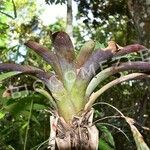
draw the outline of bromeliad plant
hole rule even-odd
[[[96,127],[92,124],[94,110],[92,106],[98,97],[105,91],[112,86],[127,80],[131,79],[149,77],[149,76],[146,72],[150,71],[150,62],[137,61],[131,62],[123,62],[116,63],[109,67],[102,69],[103,64],[107,62],[107,61],[111,62],[112,59],[125,55],[129,53],[137,52],[146,48],[141,45],[137,44],[131,45],[124,47],[120,47],[115,43],[111,41],[106,49],[98,49],[94,50],[95,44],[92,40],[85,43],[76,58],[74,50],[73,45],[67,33],[63,32],[57,32],[52,35],[52,43],[55,49],[51,51],[48,49],[33,41],[29,41],[25,43],[26,46],[32,49],[44,59],[53,68],[54,72],[46,72],[41,69],[35,67],[15,64],[11,64],[5,63],[0,64],[0,72],[11,71],[16,71],[18,75],[18,73],[24,73],[32,75],[38,78],[44,82],[48,89],[48,91],[44,91],[39,89],[36,90],[48,97],[54,107],[53,114],[50,119],[51,123],[51,130],[49,144],[49,148],[53,150],[56,149],[65,149],[70,150],[75,149],[94,150],[98,149],[98,131]],[[130,70],[139,70],[145,73],[133,73],[119,78],[109,83],[104,86],[98,91],[94,92],[95,89],[102,81],[110,76],[123,71],[127,71]],[[99,69],[101,71],[97,74],[96,74]]]

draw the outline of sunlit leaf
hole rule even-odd
[[[46,108],[46,106],[41,104],[38,104],[34,103],[33,108],[33,110],[42,110]]]
[[[22,72],[14,71],[13,72],[9,72],[0,74],[0,81],[4,80],[5,79],[9,78]]]
[[[1,111],[0,114],[0,119],[3,119],[5,115],[5,113]]]
[[[22,125],[21,130],[27,129],[26,128],[28,124],[26,121],[24,125]]]
[[[114,148],[110,147],[108,143],[104,140],[100,138],[99,143],[99,149],[102,150],[114,150]]]
[[[101,49],[105,48],[105,47],[104,43],[100,43],[97,41],[96,40],[95,49]]]

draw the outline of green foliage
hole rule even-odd
[[[48,4],[60,4],[58,3],[62,4],[65,4],[66,2],[66,0],[46,0],[44,1]]]
[[[105,140],[101,139],[100,138],[99,145],[99,149],[102,150],[115,150],[109,146]]]
[[[4,118],[5,114],[5,113],[1,111],[0,114],[0,119]]]
[[[13,71],[15,72],[11,72],[0,74],[0,81],[1,81],[8,78],[18,74],[21,72],[19,72]]]
[[[78,4],[78,12],[77,17],[78,19],[82,19],[84,23],[87,26],[85,31],[95,39],[101,43],[105,43],[106,45],[107,40],[113,39],[118,42],[117,43],[125,45],[132,42],[132,40],[137,40],[136,36],[137,34],[135,30],[134,26],[130,20],[131,20],[131,16],[128,9],[127,5],[127,1],[123,0],[116,1],[118,0],[112,1],[107,0],[105,1],[101,0],[95,1],[91,0],[87,1],[83,1],[75,0]],[[94,30],[91,29],[95,28],[94,29]],[[89,31],[93,30],[92,31],[92,32]]]
[[[50,34],[51,32],[64,31],[66,24],[64,20],[59,18],[57,22],[48,26],[44,26],[38,16],[43,9],[37,10],[36,3],[34,0],[29,1],[27,0],[15,0],[15,6],[17,11],[15,12],[12,2],[11,0],[0,1],[0,11],[4,12],[5,14],[0,13],[0,62],[16,62],[18,63],[36,66],[47,71],[52,70],[51,66],[46,64],[39,56],[30,50],[24,47],[24,42],[31,39],[42,44],[50,49],[51,49]],[[0,103],[0,135],[1,139],[0,144],[1,149],[22,149],[25,144],[24,142],[26,129],[29,124],[28,120],[30,115],[31,101],[34,100],[33,103],[32,113],[30,119],[30,126],[27,141],[27,148],[25,149],[37,148],[39,144],[48,139],[49,135],[49,113],[44,110],[48,109],[52,106],[47,97],[37,93],[22,91],[20,92],[21,97],[15,98],[1,98]],[[84,23],[74,27],[74,32],[76,51],[76,55],[86,39],[86,37],[96,39],[97,43],[95,49],[107,47],[106,46],[107,41],[111,39],[116,40],[118,44],[125,45],[135,40],[136,40],[136,32],[130,21],[130,17],[126,8],[127,7],[124,0],[118,1],[104,1],[106,2],[101,1],[78,1],[79,12],[77,18],[84,19]],[[142,125],[143,122],[147,126],[149,126],[147,117],[150,112],[149,106],[147,101],[149,98],[149,80],[144,80],[142,81],[133,81],[124,83],[114,87],[103,94],[99,100],[108,102],[121,109],[123,109],[124,113],[136,118]],[[110,134],[110,130],[103,126],[103,135],[100,139],[100,149],[109,150],[113,150],[115,141],[116,149],[120,149],[124,147],[129,150],[135,148],[132,136],[130,144],[121,135],[113,131]],[[9,83],[20,85],[25,83],[30,84],[34,81],[24,77],[9,79],[6,78],[16,75],[15,71],[10,73],[4,73],[0,75],[0,80],[6,79],[4,82],[0,83],[0,97],[1,97]],[[126,127],[125,123],[115,120],[109,120],[108,122],[118,126],[123,126],[125,131]],[[100,112],[98,113],[108,115],[112,112],[102,107],[95,107]],[[49,4],[66,3],[66,0],[44,0]],[[102,82],[95,90],[100,88],[111,80],[117,78],[113,76]],[[124,56],[124,60],[131,59],[139,60],[139,55],[132,55]],[[145,130],[144,137],[147,143],[150,143],[148,134]],[[94,19],[88,16],[88,12],[92,12]],[[79,95],[79,91],[74,91],[75,96]],[[130,131],[126,130],[129,135]],[[15,14],[17,12],[17,19]],[[122,75],[127,73],[126,71]],[[16,96],[18,93],[14,93]],[[136,102],[138,106],[135,106]],[[112,135],[114,135],[114,140],[112,136]]]
[[[34,147],[43,141],[47,140],[48,139],[49,133],[48,134],[49,128],[49,115],[43,110],[49,106],[49,101],[46,100],[42,95],[36,94],[30,94],[30,95],[23,97],[25,96],[19,98],[13,99],[15,98],[3,98],[3,101],[1,101],[0,105],[4,106],[3,107],[0,112],[0,118],[1,116],[0,122],[1,126],[0,127],[0,132],[1,140],[0,144],[1,148],[5,149],[9,147],[13,147],[16,149],[22,149],[22,148],[24,144],[25,135],[28,124],[28,119],[30,114],[31,102],[33,100],[34,100],[33,104],[32,113],[30,119],[30,128],[28,132],[27,143],[27,149],[33,147]]]
[[[102,141],[105,140],[111,147],[115,148],[114,138],[113,137],[110,131],[104,126],[100,126],[100,129],[102,133],[100,141],[100,143],[102,139]]]

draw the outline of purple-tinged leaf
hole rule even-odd
[[[120,65],[116,67],[119,67],[114,69],[119,71],[132,70],[139,70],[150,71],[150,62],[134,61],[136,62],[132,62],[120,63]]]
[[[91,94],[91,97],[90,95],[89,100],[85,107],[85,111],[86,110],[92,107],[92,105],[101,94],[102,94],[107,90],[113,86],[126,81],[133,79],[137,79],[150,78],[150,75],[149,75],[142,73],[131,73],[133,74],[129,74],[122,77],[116,79],[103,86],[102,88],[95,92]]]
[[[38,54],[43,57],[43,59],[49,63],[49,64],[53,63],[53,61],[55,58],[54,54],[52,53],[54,52],[50,52],[49,49],[46,48],[39,44],[39,43],[32,41],[31,42],[30,40],[26,42],[25,45],[33,50]]]
[[[82,47],[76,59],[76,68],[78,68],[79,69],[88,59],[92,53],[94,49],[95,45],[95,42],[92,40],[88,41],[82,46]]]
[[[110,76],[119,72],[131,70],[133,70],[146,71],[146,72],[150,71],[150,62],[147,62],[138,61],[134,62],[130,62],[122,63],[118,65],[111,67],[107,68],[103,70],[94,77],[90,82],[86,90],[86,96],[89,97],[90,95],[99,84],[104,80]]]
[[[3,71],[14,71],[27,72],[27,73],[30,72],[28,73],[33,72],[41,71],[41,69],[35,67],[29,66],[25,66],[17,64],[9,63],[1,63],[0,65],[0,69],[1,73]]]
[[[67,90],[71,90],[72,86],[74,83],[74,81],[76,77],[76,70],[75,66],[74,61],[75,56],[74,51],[73,45],[70,38],[68,34],[64,32],[57,32],[53,34],[52,35],[52,42],[55,49],[56,54],[58,58],[58,62],[59,61],[62,74],[63,81],[64,85]],[[67,78],[71,75],[74,75],[71,78]]]
[[[0,72],[13,71],[17,71],[23,73],[31,74],[34,75],[42,80],[49,79],[52,75],[52,74],[44,72],[44,71],[40,69],[35,67],[22,65],[16,64],[7,63],[3,63],[1,64],[0,65]]]
[[[61,71],[59,62],[57,56],[53,53],[55,52],[49,51],[50,50],[44,47],[38,43],[33,41],[29,41],[25,43],[25,45],[33,50],[43,58],[46,62],[50,64],[60,79],[61,79],[62,74]]]
[[[103,64],[104,63],[111,58],[112,58],[113,55],[111,51],[107,50],[109,51],[102,51],[101,49],[97,49],[99,50],[94,51],[87,61],[86,62],[80,69],[79,73],[78,74],[78,78],[84,80],[89,81],[96,72]]]
[[[86,102],[85,93],[85,91],[87,87],[87,85],[90,80],[94,75],[98,68],[100,68],[102,63],[106,61],[114,55],[109,51],[102,51],[101,49],[97,49],[99,50],[93,52],[92,54],[83,66],[84,67],[81,67],[77,76],[77,78],[74,84],[71,92],[74,97],[79,97],[75,100],[79,102],[77,103],[82,103],[83,106]]]
[[[133,45],[129,45],[124,47],[118,52],[113,55],[116,56],[120,56],[125,55],[131,53],[140,51],[146,49],[143,45],[137,44],[131,44]]]
[[[16,64],[4,63],[2,64],[0,64],[0,72],[13,71],[17,71],[27,74],[34,76],[38,78],[43,81],[44,81],[44,82],[48,88],[52,93],[54,95],[60,95],[59,92],[65,91],[65,90],[61,81],[57,79],[57,78],[53,73],[49,73],[45,72],[44,71],[40,69],[35,67]]]
[[[52,42],[56,52],[57,56],[61,58],[65,58],[68,62],[73,62],[73,61],[75,57],[75,55],[73,45],[71,40],[68,34],[64,32],[54,32],[56,33],[52,34]]]

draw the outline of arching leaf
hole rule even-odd
[[[137,61],[135,62],[130,62],[122,63],[119,65],[118,65],[111,67],[107,68],[103,70],[94,77],[90,82],[86,90],[86,96],[90,96],[90,95],[97,86],[104,80],[110,76],[116,73],[129,70],[137,70],[150,71],[150,62],[147,62]]]
[[[25,45],[33,50],[43,58],[46,62],[50,64],[55,71],[61,80],[61,77],[62,75],[60,66],[57,56],[53,53],[55,52],[50,52],[50,50],[44,47],[38,43],[33,41],[29,41],[25,43]]]
[[[3,63],[1,64],[0,65],[0,72],[13,71],[19,72],[21,73],[25,73],[29,74],[34,75],[42,80],[49,79],[52,75],[52,73],[47,73],[40,69],[35,67],[23,65],[15,64],[7,63]]]
[[[134,124],[134,120],[132,118],[126,117],[125,118],[125,119],[129,125],[131,129],[133,136],[134,139],[136,144],[137,150],[149,150],[149,148],[147,144],[145,142],[143,138],[143,137]]]
[[[134,73],[127,75],[116,79],[110,82],[97,91],[91,94],[91,95],[88,102],[85,107],[85,110],[90,108],[97,98],[107,90],[113,86],[123,82],[126,81],[133,79],[137,79],[150,78],[150,75],[149,75],[142,73]]]
[[[113,56],[120,56],[124,55],[135,52],[139,52],[138,51],[146,49],[143,45],[137,44],[131,44],[133,45],[129,45],[124,47],[118,52]]]

